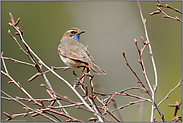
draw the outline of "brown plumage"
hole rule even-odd
[[[83,44],[79,42],[79,37],[74,38],[73,36],[80,36],[80,34],[85,32],[86,31],[82,31],[77,28],[71,28],[67,30],[63,36],[60,42],[61,42],[59,46],[58,47],[58,51],[61,58],[64,63],[69,67],[75,69],[80,69],[84,67],[88,67],[93,73],[98,74],[106,74],[106,72],[97,66],[93,58],[89,52]]]

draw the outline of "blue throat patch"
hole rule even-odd
[[[73,36],[72,35],[72,39],[74,39],[78,41],[79,43],[80,35],[81,34],[77,34]]]

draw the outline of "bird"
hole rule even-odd
[[[80,35],[86,32],[81,30],[75,27],[71,27],[73,28],[69,28],[64,34],[60,41],[60,43],[58,47],[58,51],[61,59],[68,67],[74,69],[79,70],[87,68],[87,70],[91,70],[94,74],[103,75],[107,74],[106,73],[104,70],[97,66],[95,61],[94,60],[94,59],[85,46],[81,43],[80,42]]]

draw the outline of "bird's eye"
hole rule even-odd
[[[72,34],[73,34],[77,33],[74,31],[69,32]]]

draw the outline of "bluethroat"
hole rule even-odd
[[[85,33],[85,31],[81,31],[80,29],[76,28],[69,28],[64,34],[60,42],[61,42],[58,47],[58,51],[60,56],[62,60],[69,68],[76,69],[84,69],[86,68],[96,74],[106,74],[106,72],[97,66],[93,58],[87,49],[83,44],[79,42],[80,38],[80,35],[83,33]]]

